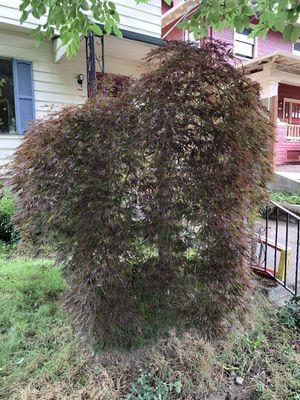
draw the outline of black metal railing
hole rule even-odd
[[[275,280],[294,296],[298,296],[300,283],[299,280],[299,247],[300,225],[300,217],[279,204],[272,201],[267,204],[264,213],[264,220],[262,219],[256,224],[254,241],[259,244],[255,247],[256,253],[252,267],[255,271],[271,278]]]

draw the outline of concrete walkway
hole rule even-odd
[[[289,164],[285,165],[275,166],[275,173],[279,175],[283,176],[289,179],[296,180],[294,181],[300,182],[300,164]]]

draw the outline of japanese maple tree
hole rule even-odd
[[[272,173],[270,162],[273,129],[266,118],[265,111],[259,99],[259,86],[232,66],[232,57],[221,42],[209,42],[200,48],[179,42],[172,42],[151,52],[148,60],[152,70],[135,82],[124,82],[117,98],[112,90],[102,90],[99,95],[82,106],[67,107],[45,121],[38,121],[30,128],[15,155],[11,172],[11,185],[18,198],[17,223],[23,239],[38,248],[45,245],[56,254],[58,262],[63,262],[63,269],[68,285],[65,303],[81,330],[104,346],[131,346],[175,327],[201,329],[207,335],[219,333],[232,315],[245,312],[249,301],[250,221],[266,194],[266,185]]]

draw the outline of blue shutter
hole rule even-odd
[[[27,61],[17,60],[13,60],[14,87],[15,97],[16,123],[18,133],[24,133],[27,127],[29,122],[33,121],[35,117],[34,92],[33,82],[32,63]]]

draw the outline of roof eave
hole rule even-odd
[[[162,28],[166,27],[167,26],[178,19],[179,18],[186,13],[187,13],[198,4],[199,4],[198,0],[185,0],[180,2],[180,3],[173,7],[162,15],[161,20],[161,24]]]

